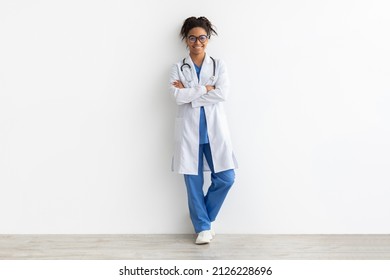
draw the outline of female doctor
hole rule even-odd
[[[235,177],[234,169],[238,167],[233,151],[223,107],[223,103],[227,97],[229,89],[229,84],[226,67],[223,61],[210,57],[205,51],[211,35],[217,34],[209,20],[204,17],[190,17],[185,20],[180,33],[182,38],[185,42],[189,51],[189,55],[172,66],[170,77],[170,92],[178,106],[175,124],[175,145],[172,166],[173,171],[183,174],[187,190],[189,210],[192,223],[197,234],[196,244],[209,244],[215,235],[210,225],[215,219],[229,190],[233,184]],[[204,171],[211,171],[211,183],[205,196],[203,193]]]

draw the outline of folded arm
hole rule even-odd
[[[207,89],[206,86],[202,86],[200,85],[195,87],[189,88],[185,88],[183,84],[180,80],[179,74],[178,71],[179,71],[177,65],[174,65],[171,70],[170,75],[170,81],[169,90],[175,101],[178,105],[189,103],[207,93]]]
[[[197,98],[191,102],[192,107],[194,108],[202,106],[206,106],[212,104],[225,101],[228,95],[229,89],[229,81],[227,71],[224,63],[221,61],[219,74],[218,77],[217,81],[215,85],[211,90]]]

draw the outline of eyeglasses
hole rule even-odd
[[[198,39],[200,43],[202,43],[207,42],[205,41],[209,38],[208,37],[207,35],[201,35],[198,37],[191,35],[189,36],[188,37],[189,42],[194,43],[195,43]]]

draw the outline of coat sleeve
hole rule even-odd
[[[171,95],[174,99],[178,106],[179,105],[189,103],[205,94],[206,94],[207,90],[205,86],[201,86],[201,85],[190,88],[186,88],[180,89],[173,86],[172,83],[177,80],[181,80],[178,72],[178,70],[179,72],[177,64],[173,65],[170,72],[169,89]]]
[[[206,106],[212,104],[225,101],[227,98],[229,91],[229,82],[228,75],[225,63],[222,61],[220,61],[220,64],[218,77],[215,85],[215,89],[210,91],[205,94],[204,94],[191,102],[192,107],[194,108],[202,106]]]

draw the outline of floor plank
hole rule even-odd
[[[142,235],[98,235],[78,235],[74,234],[66,235],[50,234],[48,235],[0,235],[0,259],[22,259],[26,260],[33,259],[44,259],[81,260],[85,259],[96,260],[103,259],[107,260],[134,259],[205,259],[210,260],[215,259],[226,260],[245,259],[292,260],[296,259],[303,260],[341,260],[346,259],[353,260],[357,259],[364,260],[374,259],[379,260],[390,260],[390,235],[262,235],[239,235],[219,234],[209,245],[194,245],[195,236],[190,234],[174,235],[170,234]]]

